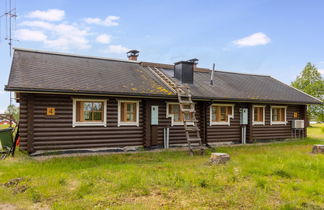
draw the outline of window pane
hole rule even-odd
[[[128,102],[121,102],[121,114],[120,112],[121,118],[121,122],[136,122],[137,110],[137,105],[136,103]]]
[[[102,112],[101,112],[95,111],[97,112],[93,112],[93,120],[97,121],[101,121],[102,119]]]
[[[216,121],[216,107],[214,106],[212,106],[212,121]]]
[[[228,115],[232,115],[232,106],[229,106],[227,107]]]
[[[93,103],[93,110],[96,111],[101,111],[103,106],[102,107],[102,102],[97,102]]]
[[[220,121],[227,121],[227,107],[220,107],[220,113],[221,111],[220,117]]]
[[[285,120],[285,108],[273,108],[272,111],[272,120],[275,121],[284,122]]]
[[[86,111],[84,111],[84,120],[88,120],[86,121],[91,120],[92,120],[92,112]]]
[[[259,112],[258,121],[263,122],[264,121],[263,117],[263,113],[264,109],[263,107],[259,107]]]
[[[78,100],[76,103],[76,122],[80,122],[81,120],[81,115],[82,115],[80,110],[81,110],[80,106],[81,108],[81,104]]]
[[[83,110],[86,111],[91,111],[92,109],[92,103],[90,102],[83,102]]]
[[[280,121],[285,121],[285,109],[284,108],[280,108]]]
[[[121,121],[126,121],[125,105],[125,103],[121,103],[120,114],[121,116],[120,117]]]

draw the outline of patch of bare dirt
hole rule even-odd
[[[25,192],[28,188],[28,186],[19,184],[25,179],[21,178],[14,178],[3,184],[4,187],[12,189],[13,193],[16,194]]]

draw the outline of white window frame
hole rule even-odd
[[[270,106],[270,125],[278,125],[282,124],[286,125],[287,123],[287,106]],[[284,114],[285,118],[284,121],[272,121],[272,109],[275,108],[284,108],[285,112],[285,116]]]
[[[117,100],[118,102],[118,127],[123,126],[135,126],[139,127],[139,101],[137,100]],[[121,103],[124,103],[122,102],[131,103],[136,103],[136,121],[134,122],[121,122],[121,117],[120,119],[121,111]]]
[[[180,122],[175,122],[174,119],[174,114],[169,114],[169,105],[173,104],[177,105],[181,105],[180,104],[179,102],[166,102],[166,118],[171,118],[171,126],[178,125],[184,125],[184,121]],[[194,123],[192,122],[187,122],[187,125],[194,125]],[[195,102],[194,105],[196,105]],[[180,108],[179,110],[181,111]],[[180,112],[179,114],[181,114]]]
[[[210,126],[215,125],[226,125],[230,126],[230,120],[233,119],[234,119],[234,108],[235,104],[211,104],[210,107]],[[212,107],[215,106],[231,106],[232,108],[232,115],[228,115],[228,121],[226,122],[214,122],[212,121],[212,117],[213,113],[212,112]]]
[[[73,98],[73,120],[72,127],[83,126],[102,126],[106,127],[107,125],[107,100],[105,99],[99,99],[91,98],[87,99],[83,98],[81,99],[77,98]],[[103,102],[104,105],[103,110],[104,108],[103,118],[103,122],[77,122],[76,119],[76,103],[81,101],[92,102]]]
[[[265,116],[266,106],[264,105],[253,105],[252,108],[252,125],[265,125]],[[256,107],[262,107],[263,109],[263,122],[258,122],[254,121],[254,108],[258,108]]]

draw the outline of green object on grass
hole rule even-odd
[[[1,158],[3,159],[9,155],[13,149],[14,145],[12,133],[13,128],[7,128],[5,129],[1,129],[0,132],[0,140],[2,149],[1,150],[0,155],[1,153]]]

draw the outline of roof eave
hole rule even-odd
[[[41,93],[74,94],[85,94],[90,95],[88,94],[99,95],[119,96],[128,97],[126,96],[133,97],[139,97],[160,98],[165,98],[174,99],[178,97],[175,95],[163,95],[143,93],[125,93],[119,92],[93,91],[85,91],[67,90],[47,89],[31,88],[11,87],[7,86],[5,86],[5,91],[27,92],[34,93]],[[259,103],[264,103],[297,104],[324,104],[321,102],[298,101],[293,101],[271,100],[255,99],[233,98],[215,98],[201,97],[197,97],[193,96],[193,99],[196,100],[216,102],[236,102]]]

